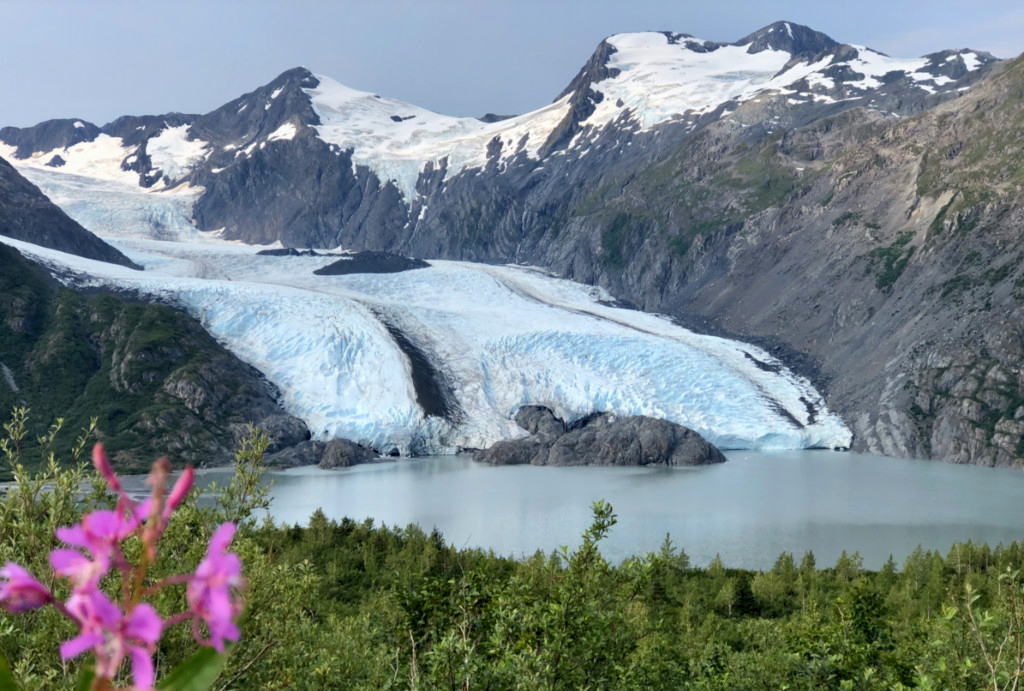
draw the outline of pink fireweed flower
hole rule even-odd
[[[147,583],[147,571],[157,556],[157,544],[174,510],[184,502],[194,483],[194,471],[187,467],[168,494],[165,489],[171,466],[165,458],[157,461],[150,476],[151,496],[140,503],[128,497],[99,444],[92,455],[98,472],[119,497],[116,510],[100,510],[84,515],[79,524],[57,529],[56,536],[66,546],[50,552],[50,563],[55,573],[70,579],[73,591],[65,604],[56,600],[50,591],[21,566],[9,562],[0,571],[0,607],[16,613],[50,604],[78,624],[79,633],[59,647],[64,661],[89,652],[95,657],[96,679],[113,680],[126,660],[131,659],[132,690],[151,691],[155,678],[153,655],[165,627],[190,620],[196,641],[224,652],[225,640],[237,641],[240,634],[234,620],[243,607],[236,591],[244,586],[239,557],[227,551],[237,528],[230,522],[216,528],[205,555],[194,574],[180,574]],[[164,621],[150,604],[138,602],[140,597],[146,597],[166,587],[185,583],[188,608]],[[121,573],[121,604],[115,604],[98,586],[112,566]],[[127,561],[120,544],[132,535],[139,537],[144,551],[135,564]],[[204,625],[209,635],[205,640],[201,632]]]
[[[81,626],[81,633],[60,646],[62,659],[68,660],[90,650],[94,652],[96,659],[96,676],[112,680],[126,657],[131,657],[133,684],[138,689],[151,689],[155,676],[152,656],[162,632],[162,621],[154,609],[148,604],[137,604],[127,616],[98,590],[73,594],[66,604],[67,613]]]
[[[218,528],[212,537],[205,557],[199,565],[187,588],[187,601],[194,616],[193,633],[201,644],[213,646],[218,652],[223,652],[225,639],[237,642],[240,633],[233,620],[241,610],[241,601],[232,598],[230,589],[243,586],[240,561],[236,554],[225,552],[235,533],[235,524],[226,522]],[[208,641],[202,640],[198,630],[200,620],[206,623],[210,635]]]
[[[5,610],[12,613],[19,613],[41,607],[53,601],[53,597],[49,590],[35,579],[27,570],[12,562],[8,562],[0,571],[0,604]]]
[[[120,543],[137,529],[140,520],[134,516],[126,516],[119,512],[102,510],[85,515],[79,525],[57,529],[56,534],[59,539],[69,546],[82,548],[88,551],[92,559],[75,550],[61,549],[54,550],[50,556],[51,565],[57,574],[70,578],[77,588],[92,588],[109,569]]]

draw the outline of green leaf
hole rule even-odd
[[[207,691],[218,677],[224,666],[227,658],[211,648],[203,648],[170,672],[157,687],[164,691]]]
[[[20,691],[11,672],[9,664],[4,655],[0,653],[0,691]]]
[[[95,670],[94,666],[91,662],[86,664],[82,668],[81,673],[77,687],[77,691],[88,691],[91,689],[95,676]]]

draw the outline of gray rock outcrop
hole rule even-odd
[[[519,426],[532,433],[530,437],[499,442],[474,454],[475,461],[498,465],[530,464],[535,465],[576,466],[584,465],[609,466],[664,465],[690,466],[724,462],[725,458],[720,451],[697,433],[681,425],[664,420],[643,416],[616,417],[608,413],[586,417],[581,424],[570,429],[548,409],[540,406],[526,406],[517,412],[515,419]]]
[[[564,422],[555,416],[553,412],[548,408],[541,406],[527,405],[519,409],[515,416],[515,421],[521,428],[542,439],[556,439],[566,433],[567,428]]]
[[[313,465],[326,469],[349,467],[355,465],[376,462],[380,456],[373,450],[346,439],[335,439],[327,442],[308,440],[268,455],[267,460],[273,466],[284,468]]]

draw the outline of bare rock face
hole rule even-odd
[[[474,461],[496,465],[545,465],[551,442],[534,437],[524,439],[499,441],[487,449],[478,451],[473,456]]]
[[[516,423],[533,435],[523,439],[498,442],[488,449],[478,451],[474,456],[475,461],[501,465],[524,464],[566,466],[594,465],[601,466],[672,465],[690,466],[724,462],[725,458],[719,450],[694,431],[672,422],[644,416],[617,418],[609,412],[588,416],[570,429],[548,409],[540,406],[526,406],[516,413]]]
[[[422,260],[403,256],[387,252],[375,251],[364,251],[345,256],[330,264],[314,271],[315,275],[344,275],[364,273],[394,273],[423,268],[428,268],[430,264]]]
[[[550,409],[540,406],[528,405],[519,409],[515,416],[516,423],[525,430],[543,439],[556,439],[564,434],[567,430],[565,423],[556,417]]]
[[[284,448],[272,453],[268,453],[264,458],[268,465],[279,468],[290,468],[294,467],[316,465],[318,461],[318,451],[322,454],[323,443],[309,440],[288,448]]]
[[[725,458],[720,451],[697,433],[683,426],[664,420],[642,416],[618,418],[608,415],[597,419],[593,423],[565,434],[554,443],[548,454],[545,464],[563,466],[581,465],[622,466],[651,465],[689,466],[725,462]]]
[[[272,413],[254,421],[254,425],[264,432],[272,440],[267,450],[269,454],[285,448],[288,448],[309,440],[310,434],[306,424],[300,419],[290,415],[279,413]],[[248,431],[248,426],[243,426],[236,433],[236,439],[240,440]]]
[[[378,454],[372,450],[346,439],[336,439],[325,442],[323,452],[318,461],[319,468],[337,468],[372,462],[378,458]]]
[[[379,455],[373,450],[346,439],[336,439],[326,442],[308,440],[270,452],[266,459],[272,465],[284,468],[313,465],[326,469],[341,468],[378,461]]]

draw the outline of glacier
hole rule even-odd
[[[171,239],[141,222],[104,237],[147,270],[139,271],[85,259],[6,238],[4,242],[56,270],[64,281],[82,287],[103,287],[140,292],[185,309],[237,356],[260,370],[281,391],[283,408],[306,422],[317,439],[348,438],[386,453],[409,455],[451,453],[525,435],[511,418],[525,404],[544,404],[569,421],[595,411],[659,417],[688,426],[724,449],[782,449],[850,446],[851,433],[807,380],[792,373],[771,355],[755,346],[691,332],[665,317],[617,307],[604,290],[553,277],[536,268],[435,260],[426,268],[391,274],[313,275],[313,271],[345,256],[341,249],[314,256],[265,256],[257,253],[262,248],[222,241],[210,234],[183,231]],[[395,337],[397,332],[424,355],[450,397],[452,415],[428,415],[417,398],[412,362]],[[133,193],[122,204],[139,219],[165,213],[167,194]]]

